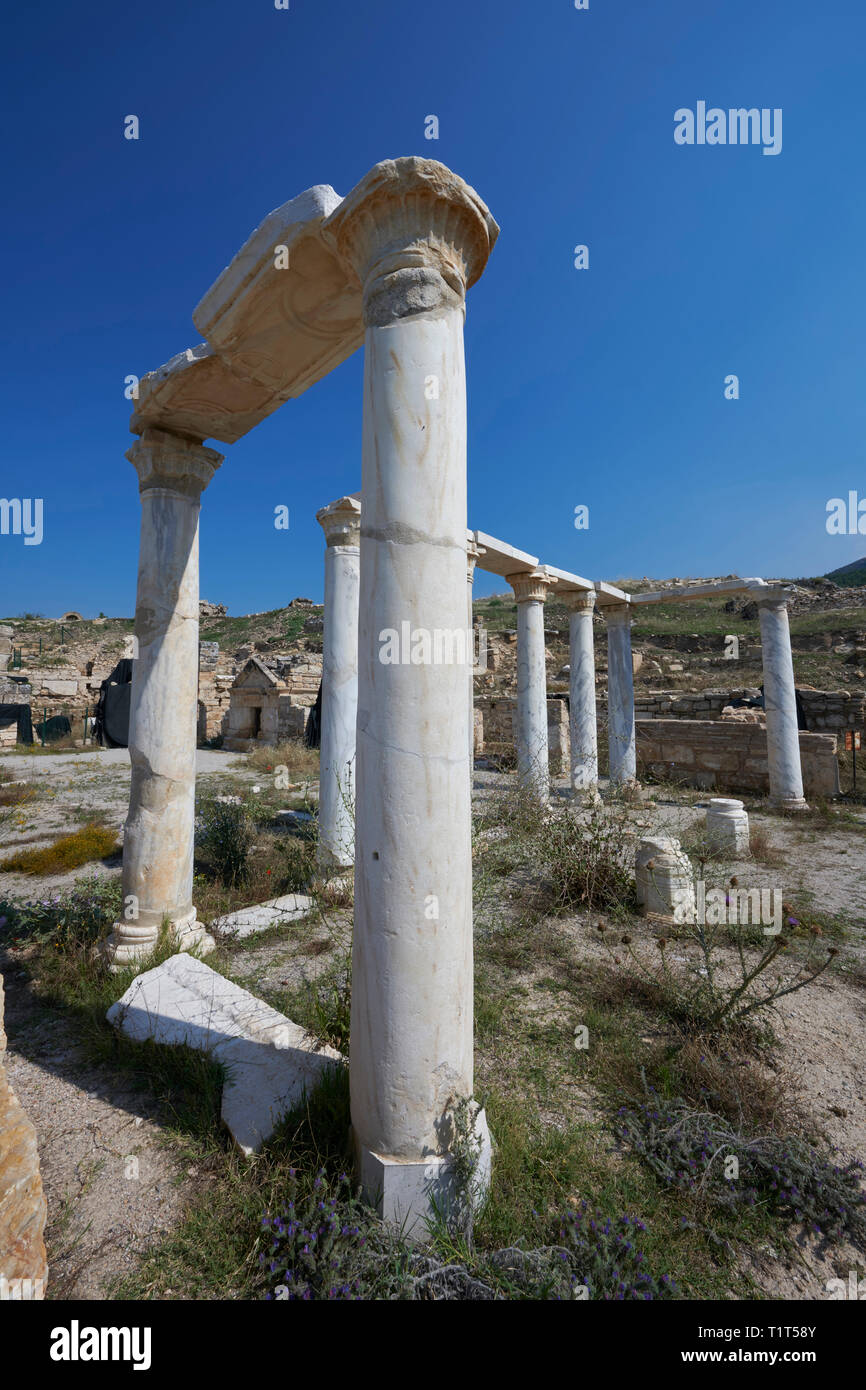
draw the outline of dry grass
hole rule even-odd
[[[276,746],[265,746],[254,749],[248,756],[248,766],[264,773],[274,773],[277,768],[286,768],[289,778],[316,778],[319,773],[319,750],[308,747],[298,740],[292,740]]]
[[[18,872],[35,875],[65,872],[97,860],[101,860],[119,852],[116,833],[101,826],[91,823],[73,833],[61,837],[51,845],[40,850],[27,850],[13,854],[0,863],[0,870],[7,872]]]
[[[20,783],[14,783],[10,785],[0,786],[0,807],[17,806],[33,802],[38,799],[38,792],[36,788],[28,784]]]
[[[786,856],[783,850],[773,845],[764,827],[752,825],[750,829],[750,853],[754,860],[770,867],[780,867],[786,864]]]

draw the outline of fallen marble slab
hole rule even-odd
[[[309,914],[313,905],[313,899],[303,894],[289,894],[224,915],[209,924],[209,929],[216,929],[223,935],[241,939],[269,928],[301,919]]]
[[[127,1037],[170,1045],[184,1044],[206,1052],[228,1069],[222,1097],[221,1117],[244,1154],[256,1153],[273,1132],[279,1120],[319,1083],[325,1071],[344,1060],[334,1048],[318,1043],[313,1036],[262,1001],[187,953],[180,953],[134,979],[122,998],[108,1009],[106,1019]]]

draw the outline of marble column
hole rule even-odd
[[[133,666],[129,736],[131,787],[123,850],[124,917],[104,944],[105,959],[114,971],[144,959],[154,949],[163,920],[168,919],[178,950],[212,950],[214,941],[197,922],[192,902],[199,621],[199,570],[198,531],[201,494],[222,462],[222,455],[192,440],[149,427],[126,454],[139,476],[142,513],[135,626],[138,654]]]
[[[474,767],[475,736],[474,721],[474,681],[475,677],[474,658],[474,633],[473,588],[475,567],[481,552],[480,548],[472,542],[467,542],[467,575],[468,593],[467,597],[468,617],[468,630],[470,635],[471,653],[469,668],[469,736],[468,740],[469,752],[470,784],[471,789]]]
[[[595,607],[595,593],[590,590],[585,592],[563,592],[560,596],[569,614],[570,671],[570,736],[571,786],[574,791],[592,790],[598,786],[598,763],[593,614]]]
[[[632,620],[630,603],[625,602],[606,605],[601,609],[607,625],[608,657],[608,722],[609,744],[609,776],[611,784],[635,783],[636,777],[636,753],[631,626]]]
[[[473,944],[467,660],[436,660],[436,632],[466,642],[467,604],[466,400],[463,335],[465,290],[480,276],[498,228],[477,194],[442,165],[416,157],[377,165],[324,224],[324,232],[364,286],[365,352],[357,748],[357,799],[350,1082],[353,1137],[361,1186],[382,1215],[423,1239],[434,1207],[455,1214],[486,1188],[491,1144],[483,1113],[473,1101]],[[468,1183],[452,1153],[464,1122],[477,1160]],[[387,652],[393,636],[412,633],[412,651],[393,661]]]
[[[355,757],[358,686],[359,554],[361,504],[356,498],[344,497],[316,513],[326,535],[320,771],[318,860],[322,869],[348,869],[354,864]]]
[[[545,804],[549,799],[549,779],[546,657],[544,631],[544,604],[551,583],[541,570],[507,576],[506,581],[513,589],[517,602],[517,677],[516,736],[519,785]]]
[[[796,698],[786,594],[781,590],[765,597],[756,597],[761,633],[767,739],[770,803],[794,811],[808,809],[803,790]]]

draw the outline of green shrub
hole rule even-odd
[[[214,870],[224,885],[231,887],[244,880],[248,873],[249,854],[255,839],[255,826],[245,806],[234,802],[221,802],[211,797],[202,801],[199,808],[199,844]]]

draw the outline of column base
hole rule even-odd
[[[804,797],[769,797],[769,805],[782,810],[793,813],[808,812],[810,808]]]
[[[424,1243],[431,1237],[431,1228],[442,1218],[447,1224],[464,1222],[480,1209],[489,1189],[492,1163],[492,1144],[484,1110],[478,1110],[473,1128],[477,1144],[477,1159],[469,1182],[468,1203],[466,1199],[465,1184],[451,1155],[431,1155],[416,1159],[377,1153],[362,1145],[355,1144],[357,1173],[365,1198],[380,1216],[417,1242]]]
[[[100,945],[97,950],[110,972],[116,974],[145,961],[152,955],[158,944],[159,932],[151,927],[136,927],[126,922],[117,922],[113,931]],[[196,919],[196,908],[190,914],[171,923],[171,936],[178,952],[197,950],[202,954],[207,954],[216,948],[215,940]]]

